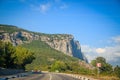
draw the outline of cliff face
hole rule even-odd
[[[18,45],[26,43],[29,43],[33,41],[34,40],[39,40],[43,41],[49,45],[51,47],[66,54],[67,55],[76,57],[85,61],[87,61],[87,60],[81,51],[81,48],[79,42],[74,40],[74,37],[72,35],[64,34],[40,34],[39,32],[39,34],[31,32],[23,31],[22,30],[20,31],[10,33],[4,30],[0,30],[0,39],[6,42],[10,42],[14,44],[12,45]],[[1,27],[0,29],[2,29]]]

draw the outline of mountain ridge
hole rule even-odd
[[[44,42],[48,44],[50,47],[54,49],[62,52],[67,55],[78,58],[87,62],[87,59],[81,51],[81,47],[79,41],[74,40],[74,39],[73,35],[69,34],[49,34],[34,32],[22,29],[17,27],[18,26],[6,25],[2,25],[1,23],[0,28],[0,39],[6,42],[10,42],[14,44],[12,45],[20,45],[25,43],[29,43],[35,40],[39,40]]]

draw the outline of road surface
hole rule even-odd
[[[73,77],[61,74],[49,73],[44,73],[40,74],[33,74],[28,76],[22,77],[11,79],[9,80],[79,80],[81,79],[73,78]]]

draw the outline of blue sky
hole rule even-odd
[[[61,33],[70,34],[74,35],[75,40],[79,41],[82,47],[83,51],[88,58],[90,60],[91,60],[97,56],[101,56],[106,57],[104,54],[110,55],[110,56],[115,54],[114,58],[113,59],[115,60],[117,56],[118,61],[120,58],[120,52],[119,48],[120,44],[119,45],[120,37],[120,1],[118,0],[0,0],[0,24],[6,24],[15,25],[28,30],[33,31],[45,33],[52,33],[50,34]],[[106,50],[110,50],[107,48],[111,48],[112,46],[113,50],[111,54]],[[108,61],[110,62],[114,61],[107,58]],[[118,63],[116,59],[116,65],[120,63],[119,61]],[[94,57],[91,55],[95,55]],[[103,54],[99,54],[100,53],[101,53]]]

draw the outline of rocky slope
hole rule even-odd
[[[72,35],[66,34],[49,34],[37,33],[28,31],[18,28],[14,26],[4,25],[0,25],[0,40],[2,40],[6,42],[10,42],[14,44],[12,45],[18,45],[26,43],[29,43],[33,41],[34,40],[39,40],[43,41],[49,45],[51,47],[66,54],[70,56],[73,56],[85,61],[87,61],[86,57],[84,55],[81,51],[81,47],[80,46],[79,41],[74,40],[74,37]]]

